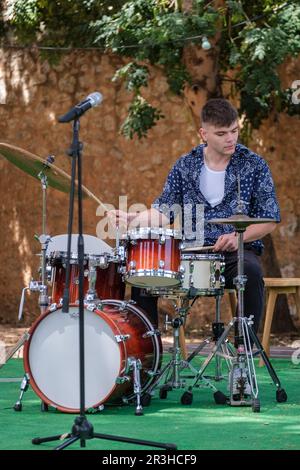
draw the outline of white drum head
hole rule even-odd
[[[108,244],[98,238],[94,236],[88,235],[83,235],[84,239],[84,254],[93,255],[100,255],[105,253],[112,254],[113,250]],[[47,248],[46,255],[49,257],[51,253],[58,252],[67,252],[67,244],[68,236],[67,234],[52,236]],[[71,253],[77,253],[77,243],[78,235],[73,233],[71,241]]]
[[[62,313],[62,309],[52,312],[42,319],[32,334],[29,347],[29,357],[30,375],[35,384],[52,405],[69,410],[80,410],[79,379],[79,322],[78,307],[70,307],[68,314]],[[121,365],[121,353],[113,331],[109,325],[100,315],[85,309],[84,313],[85,323],[85,407],[89,408],[104,402],[114,389],[116,380],[119,374]]]

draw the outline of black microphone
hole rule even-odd
[[[103,98],[102,94],[98,92],[95,92],[90,94],[87,98],[79,103],[65,114],[57,119],[61,123],[66,123],[76,119],[83,115],[87,110],[93,107],[97,106],[102,102]]]

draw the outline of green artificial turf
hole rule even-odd
[[[261,413],[253,413],[249,407],[231,407],[227,405],[215,405],[212,392],[209,388],[201,388],[194,391],[192,404],[187,406],[180,405],[180,398],[184,390],[172,390],[165,400],[159,399],[157,390],[149,407],[144,407],[144,416],[134,416],[134,406],[112,407],[105,407],[104,411],[86,416],[93,425],[95,432],[163,442],[175,443],[180,450],[241,449],[255,450],[264,449],[279,449],[294,450],[300,448],[300,365],[293,364],[290,359],[279,359],[271,361],[288,395],[288,401],[284,403],[276,403],[276,390],[265,367],[256,369],[259,387],[259,396],[261,403]],[[70,432],[76,415],[62,413],[53,409],[48,412],[40,412],[40,400],[30,387],[24,396],[22,412],[15,412],[12,408],[19,395],[19,383],[11,381],[0,381],[0,449],[53,449],[54,443],[46,443],[39,446],[32,445],[31,438],[40,437]],[[87,441],[86,449],[113,450],[151,449],[149,447],[103,440],[94,439]],[[22,377],[23,373],[22,360],[12,358],[0,371],[0,379]],[[224,393],[226,390],[226,380],[219,387]],[[81,447],[78,442],[70,447],[74,450]]]

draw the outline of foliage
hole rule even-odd
[[[48,46],[84,47],[90,44],[88,36],[88,25],[100,16],[112,14],[124,4],[126,0],[112,0],[108,2],[101,0],[12,0],[10,8],[10,24],[14,31],[19,41],[23,44],[27,45],[33,42],[42,44]]]
[[[147,67],[139,65],[135,62],[131,62],[119,69],[118,69],[114,76],[112,80],[115,81],[120,78],[123,78],[125,81],[125,86],[128,91],[134,91],[138,92],[141,87],[144,86],[146,87],[148,85],[148,81],[149,71]]]
[[[300,51],[300,5],[296,2],[268,1],[255,2],[227,2],[230,9],[230,23],[227,18],[226,29],[223,33],[221,43],[221,66],[225,73],[231,70],[234,78],[232,95],[240,94],[240,112],[244,114],[248,123],[254,128],[258,128],[262,120],[267,117],[271,110],[293,114],[300,114],[300,107],[292,102],[290,89],[282,89],[278,70],[278,66],[284,62],[286,58],[298,56]],[[242,21],[243,19],[247,21],[235,32],[234,25]],[[255,21],[248,19],[254,17],[260,13]],[[258,4],[262,7],[259,11]]]
[[[33,44],[57,47],[99,47],[128,59],[129,63],[116,72],[114,79],[123,79],[128,90],[133,93],[133,100],[122,128],[123,133],[130,137],[136,134],[141,138],[163,115],[142,97],[142,89],[148,84],[150,64],[158,67],[165,73],[171,91],[180,95],[186,83],[194,81],[183,63],[184,51],[191,43],[201,45],[202,36],[212,38],[218,32],[216,48],[218,59],[219,84],[230,80],[232,96],[240,98],[240,114],[244,116],[245,129],[258,127],[271,110],[293,114],[300,114],[300,105],[292,104],[291,89],[282,89],[277,67],[290,57],[296,57],[300,51],[300,6],[298,1],[268,0],[257,0],[250,2],[246,0],[224,0],[223,6],[217,8],[214,1],[196,0],[186,2],[182,0],[134,0],[129,1],[97,0],[14,0],[11,11],[9,25],[18,41],[23,44]],[[1,27],[0,33],[5,34],[5,28]]]
[[[149,105],[145,99],[141,96],[137,95],[134,99],[130,105],[128,115],[123,124],[121,130],[125,137],[132,138],[136,134],[139,138],[146,137],[147,131],[153,127],[156,123],[156,121],[163,117],[160,111],[153,107]]]
[[[184,47],[184,39],[188,36],[213,35],[215,31],[214,25],[217,19],[217,14],[203,9],[199,13],[199,4],[205,2],[196,2],[198,6],[197,14],[187,14],[167,6],[168,2],[161,0],[137,0],[126,3],[121,10],[111,17],[104,16],[89,27],[95,44],[101,45],[115,53],[134,58],[139,61],[144,61],[163,67],[173,92],[180,93],[188,76],[187,71],[180,73],[178,79],[174,80],[175,71],[180,70],[181,61]]]
[[[215,31],[215,25],[218,15],[210,8],[204,9],[204,2],[194,1],[194,10],[188,14],[179,10],[175,1],[172,8],[169,1],[161,0],[137,0],[127,2],[122,9],[111,17],[105,16],[91,24],[89,30],[94,43],[114,53],[132,58],[143,63],[142,69],[138,68],[137,62],[135,62],[135,75],[145,73],[146,64],[156,65],[163,69],[171,91],[176,94],[180,94],[186,82],[190,82],[191,78],[182,60],[186,36],[213,35]],[[123,127],[123,132],[131,136],[136,132],[139,136],[145,136],[147,132],[135,131],[140,128],[138,124],[138,117],[141,125],[145,125],[145,131],[151,123],[155,123],[162,115],[160,111],[154,108],[143,99],[139,100],[135,98]],[[128,68],[123,68],[122,75],[128,84],[132,83],[132,67],[130,63]],[[140,97],[140,87],[147,84],[143,83],[135,90]]]

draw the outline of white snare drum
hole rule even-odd
[[[224,290],[225,280],[223,274],[225,267],[224,256],[218,253],[201,254],[197,253],[181,254],[181,271],[183,275],[182,285],[180,290],[187,292],[190,297],[201,296],[211,296],[222,295]]]

